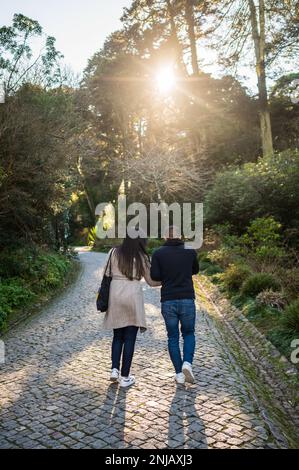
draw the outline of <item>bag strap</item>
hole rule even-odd
[[[109,275],[111,276],[111,257],[115,250],[116,249],[112,249],[110,253],[108,261],[106,265],[105,272],[104,270],[104,274],[105,276],[108,268],[109,266],[109,273],[110,273]]]

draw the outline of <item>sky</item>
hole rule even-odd
[[[97,51],[100,49],[108,35],[119,28],[121,24],[119,20],[122,14],[123,8],[131,4],[131,0],[20,0],[12,0],[2,2],[0,12],[0,26],[11,24],[14,13],[21,13],[39,22],[45,33],[56,38],[56,47],[64,56],[64,62],[73,69],[74,73],[81,73],[87,64],[88,59]]]
[[[121,27],[120,18],[123,12],[123,8],[131,5],[133,0],[18,0],[2,1],[0,12],[0,26],[11,24],[14,13],[21,13],[39,22],[45,34],[56,37],[56,47],[64,56],[63,62],[76,76],[80,76],[87,64],[88,60],[95,52],[100,50],[106,38],[114,31]],[[211,73],[215,77],[223,75],[217,65],[214,56],[208,56],[210,66],[204,65],[203,70]],[[256,85],[256,79],[254,73],[250,73],[245,81],[241,80],[248,88],[254,90]],[[41,48],[41,41],[37,40],[30,43],[35,56],[39,55]]]

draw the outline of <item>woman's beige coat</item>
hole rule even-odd
[[[108,308],[103,323],[103,327],[107,329],[114,329],[129,326],[136,326],[141,328],[143,332],[147,327],[146,322],[143,293],[142,288],[141,281],[137,279],[130,280],[121,273],[119,269],[116,255],[114,251],[111,256],[111,269],[112,281],[110,285],[109,302]],[[160,283],[152,280],[150,276],[150,263],[145,258],[144,267],[145,274],[144,277],[147,283],[151,286],[159,286]],[[104,269],[105,269],[109,258],[108,256]],[[109,269],[106,275],[110,274]],[[135,276],[135,272],[133,272],[133,277]],[[110,249],[109,256],[112,251]]]

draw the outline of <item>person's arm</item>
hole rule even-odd
[[[192,268],[192,274],[194,275],[198,273],[199,271],[199,265],[197,257],[197,254],[194,250],[194,256]]]
[[[156,253],[153,253],[151,264],[150,275],[153,280],[157,281],[161,281],[161,274],[159,262]]]
[[[153,280],[150,273],[151,268],[151,264],[149,260],[148,259],[144,259],[144,278],[148,285],[149,285],[152,287],[156,287],[161,286],[161,282],[156,280]]]

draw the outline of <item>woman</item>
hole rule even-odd
[[[133,239],[126,237],[120,246],[110,251],[110,270],[108,265],[107,274],[112,276],[112,281],[110,285],[109,304],[104,320],[103,327],[109,329],[113,329],[114,334],[112,344],[112,362],[111,381],[119,381],[121,387],[127,387],[135,383],[135,378],[130,373],[130,369],[133,357],[137,333],[139,328],[143,333],[146,329],[146,322],[142,287],[140,282],[143,276],[150,286],[159,286],[160,283],[152,280],[150,276],[150,261],[145,249],[146,245],[146,239],[142,238]],[[120,372],[120,363],[122,357],[122,366]]]

